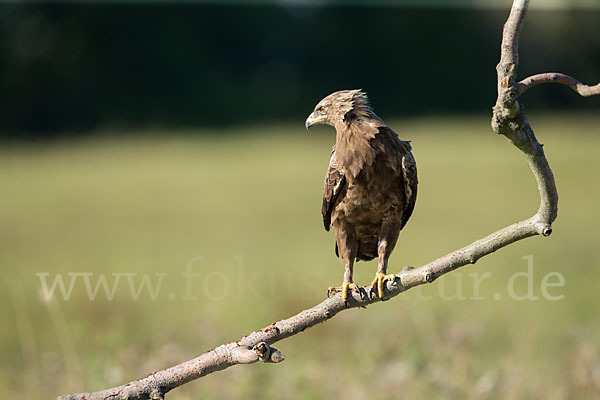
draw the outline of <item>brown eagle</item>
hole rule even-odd
[[[361,90],[344,90],[333,93],[321,100],[307,119],[305,125],[307,129],[316,124],[326,124],[336,128],[336,138],[324,184],[322,210],[324,225],[327,231],[333,226],[336,236],[336,254],[344,262],[345,270],[342,287],[330,287],[328,293],[342,292],[345,303],[350,290],[358,290],[358,286],[353,282],[353,261],[378,259],[377,273],[370,287],[382,299],[384,295],[384,284],[386,280],[393,279],[395,275],[386,275],[388,260],[395,246],[400,232],[412,214],[415,204],[418,184],[416,164],[412,154],[410,142],[401,140],[371,109],[366,94]]]

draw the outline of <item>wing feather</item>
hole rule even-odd
[[[410,144],[406,141],[408,149],[404,154],[402,158],[402,171],[404,180],[405,202],[401,224],[401,230],[408,221],[414,209],[416,201],[418,184],[417,171],[415,159],[410,151]]]
[[[346,179],[335,158],[335,147],[333,147],[328,170],[325,177],[322,201],[322,209],[323,221],[326,231],[330,231],[332,214],[338,202],[343,197],[342,193],[344,193],[346,188]]]

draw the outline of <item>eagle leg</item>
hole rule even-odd
[[[341,218],[334,221],[334,228],[336,235],[336,240],[339,256],[343,261],[345,269],[343,282],[341,287],[330,287],[328,290],[328,296],[342,291],[343,300],[346,305],[347,302],[349,290],[356,290],[360,292],[359,288],[353,281],[353,267],[358,248],[358,243],[355,232],[354,227],[344,219]]]
[[[400,228],[393,224],[386,224],[382,230],[378,245],[378,268],[375,276],[370,286],[372,294],[375,290],[380,299],[384,299],[385,282],[390,280],[394,282],[395,276],[394,274],[386,274],[388,264],[388,260],[394,248],[399,235]]]

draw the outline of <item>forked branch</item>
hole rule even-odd
[[[549,236],[552,231],[552,224],[557,215],[558,198],[553,175],[543,151],[523,113],[517,98],[529,88],[540,83],[560,81],[569,85],[573,84],[582,91],[580,82],[563,75],[553,78],[543,76],[533,77],[517,83],[516,76],[518,61],[518,41],[529,0],[514,0],[509,17],[504,27],[500,62],[497,67],[498,77],[498,99],[493,109],[492,126],[494,131],[507,137],[527,158],[536,180],[540,196],[540,207],[532,217],[499,230],[465,247],[448,254],[416,269],[406,268],[397,274],[394,282],[386,282],[386,298],[391,298],[413,287],[432,282],[437,278],[464,265],[473,264],[482,257],[519,240],[536,235]],[[167,369],[155,372],[143,378],[121,386],[103,391],[63,395],[62,400],[129,399],[163,399],[166,393],[175,388],[196,379],[237,364],[249,364],[257,361],[278,362],[283,360],[283,356],[271,345],[334,317],[337,313],[350,308],[364,307],[382,300],[370,295],[364,287],[360,294],[352,291],[347,304],[343,302],[341,292],[315,306],[287,319],[275,322],[236,341],[222,345],[196,358]],[[584,90],[585,95],[598,94],[597,88],[592,91]]]
[[[600,94],[600,83],[593,86],[586,85],[572,77],[564,74],[551,72],[552,73],[543,73],[534,75],[524,79],[518,83],[517,92],[518,96],[533,87],[543,83],[557,83],[565,85],[584,97]]]

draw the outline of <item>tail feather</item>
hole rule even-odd
[[[362,261],[369,261],[374,259],[378,257],[378,238],[374,237],[367,241],[360,241],[358,246],[357,257],[356,256],[357,261],[361,260]]]
[[[356,261],[369,261],[374,259],[378,257],[378,239],[375,237],[368,241],[360,241],[358,245],[358,249],[356,259]],[[339,251],[337,241],[335,243],[335,254],[339,259]]]

